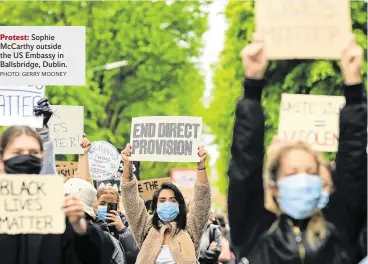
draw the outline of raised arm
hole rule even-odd
[[[79,155],[78,162],[78,168],[76,177],[79,178],[86,180],[91,183],[93,184],[93,182],[90,176],[89,167],[88,152],[91,146],[91,142],[87,139],[85,132],[83,135],[83,138],[80,145],[83,149],[84,153]]]
[[[121,185],[122,199],[124,206],[125,211],[129,225],[139,248],[141,247],[142,243],[147,231],[146,226],[150,219],[151,218],[147,211],[143,199],[139,196],[138,185],[138,180],[134,177],[132,169],[132,162],[128,160],[132,151],[130,143],[125,148],[121,153],[124,164],[124,169],[123,171]]]
[[[36,107],[34,110],[34,114],[37,116],[43,116],[43,128],[37,130],[39,133],[43,142],[44,154],[44,158],[40,174],[57,174],[53,142],[52,138],[50,136],[49,130],[48,123],[53,113],[47,98],[41,98],[38,102]]]
[[[346,100],[346,104],[341,111],[339,129],[340,129],[338,150],[336,160],[336,174],[333,180],[336,188],[336,191],[342,199],[343,203],[338,205],[345,210],[344,212],[347,221],[342,228],[350,238],[352,243],[356,243],[361,230],[366,223],[367,207],[367,106],[361,74],[361,68],[363,64],[363,49],[357,45],[353,36],[347,48],[343,52],[341,62],[344,79],[344,93]]]
[[[264,85],[263,76],[267,63],[263,48],[263,43],[258,40],[254,39],[254,41],[243,49],[242,56],[246,79],[244,83],[244,96],[237,104],[235,115],[235,120],[231,150],[231,158],[228,173],[229,179],[228,202],[228,212],[230,229],[232,241],[232,246],[238,258],[246,256],[261,234],[267,230],[275,219],[274,215],[265,210],[264,206],[263,171],[264,147],[264,125],[265,119],[261,103],[262,89]]]
[[[206,165],[207,151],[200,145],[198,154],[200,157],[200,161],[197,165],[197,178],[194,187],[194,196],[192,200],[190,214],[189,214],[187,223],[188,223],[187,229],[192,239],[197,254],[198,254],[201,240],[204,231],[208,220],[210,215],[211,205],[211,188],[208,179],[206,171]]]

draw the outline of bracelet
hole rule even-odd
[[[197,168],[197,170],[206,170],[206,167],[202,168]]]

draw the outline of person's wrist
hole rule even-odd
[[[262,80],[264,78],[264,74],[262,73],[249,73],[245,72],[245,76],[247,79],[258,80]]]
[[[205,170],[206,168],[206,164],[201,162],[197,164],[197,169],[200,170]]]
[[[84,235],[87,231],[87,221],[83,218],[81,218],[78,222],[71,224],[75,232],[79,234],[80,235]]]
[[[345,75],[344,78],[344,84],[349,86],[358,84],[362,83],[362,76],[359,74],[355,74],[357,75]]]
[[[126,227],[122,224],[117,226],[116,227],[117,231],[119,232],[123,232],[125,228]]]

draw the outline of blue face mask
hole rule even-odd
[[[305,174],[296,174],[282,179],[278,182],[279,190],[279,196],[277,200],[280,207],[283,212],[293,218],[298,220],[307,218],[313,215],[316,210],[324,208],[327,204],[329,199],[328,193],[323,192],[323,182],[321,178],[317,175]]]
[[[179,205],[171,202],[164,202],[166,203],[159,204],[157,208],[157,213],[160,219],[165,222],[169,222],[172,221],[178,216],[179,212]]]
[[[107,206],[99,206],[98,209],[97,217],[102,220],[105,221],[106,217],[107,210]]]

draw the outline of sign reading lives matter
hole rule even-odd
[[[339,59],[342,49],[347,42],[352,30],[350,14],[349,0],[310,0],[306,1],[302,0],[255,0],[255,8],[256,30],[264,39],[266,47],[266,54],[269,59]]]
[[[62,234],[65,230],[65,216],[62,210],[62,206],[64,201],[64,180],[62,176],[54,175],[0,175],[0,233],[5,234]]]
[[[114,178],[119,168],[120,160],[120,155],[115,147],[111,144],[107,142],[103,141],[96,141],[92,143],[90,149],[88,153],[89,166],[91,175],[95,181],[100,181],[112,179]]]
[[[0,126],[25,125],[36,128],[41,128],[43,121],[42,117],[38,117],[34,116],[33,109],[37,106],[37,102],[44,96],[45,92],[45,85],[27,85],[23,86],[0,86]]]
[[[83,154],[83,150],[79,143],[81,143],[84,130],[84,106],[52,105],[51,107],[54,113],[49,122],[50,135],[53,139],[54,143],[54,148],[55,154]]]
[[[305,95],[295,94],[282,94],[278,134],[283,139],[295,141],[300,140],[309,143],[315,151],[328,152],[336,152],[338,147],[339,125],[339,114],[341,109],[345,104],[345,98],[342,96]]]
[[[131,134],[132,154],[130,159],[134,161],[147,161],[170,162],[199,162],[198,152],[198,148],[201,143],[202,131],[202,117],[170,116],[151,116],[149,117],[138,117],[132,118]]]
[[[85,37],[86,31],[84,26],[0,26],[0,82],[3,85],[26,85],[30,84],[45,85],[72,85],[81,86],[85,85]]]

